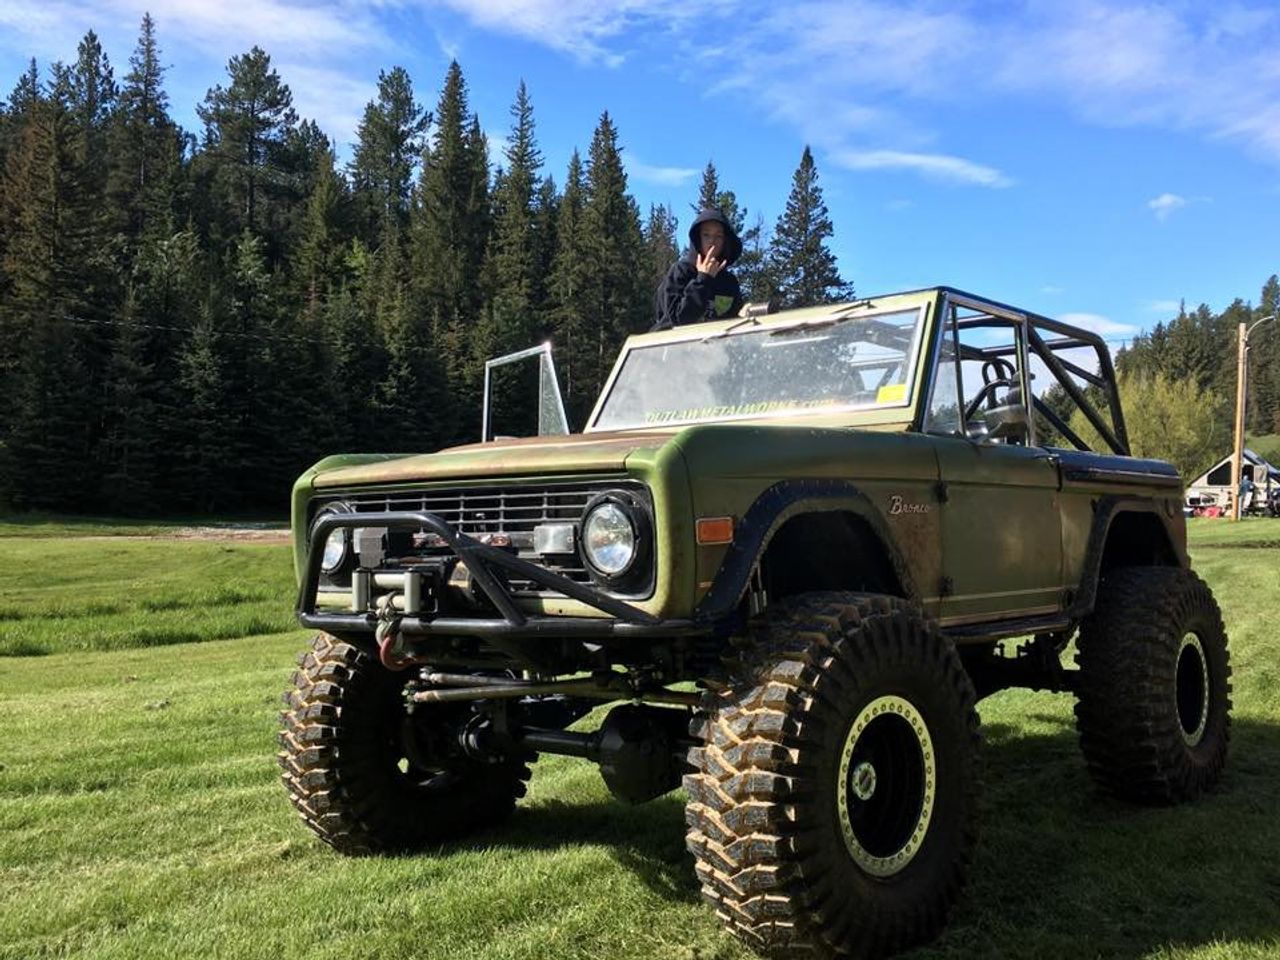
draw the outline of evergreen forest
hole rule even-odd
[[[423,104],[404,68],[382,71],[346,163],[315,122],[297,116],[290,89],[259,47],[230,59],[225,76],[195,108],[203,129],[187,132],[172,118],[156,24],[147,14],[121,79],[94,33],[86,34],[72,63],[54,63],[44,77],[33,59],[0,111],[0,507],[77,513],[282,512],[293,478],[323,454],[340,451],[426,451],[478,438],[484,360],[551,339],[572,427],[580,428],[623,338],[653,323],[653,290],[679,250],[679,217],[667,206],[643,212],[629,192],[617,127],[607,112],[600,117],[584,157],[575,149],[561,181],[545,170],[529,91],[518,85],[502,157],[492,157],[458,63],[449,65],[434,108]],[[852,295],[826,245],[833,231],[808,147],[796,170],[787,207],[767,239],[708,162],[692,206],[721,205],[746,243],[737,272],[749,297],[791,304],[834,302]]]
[[[346,161],[316,122],[297,116],[290,89],[259,47],[230,59],[224,76],[195,108],[202,129],[187,132],[172,117],[156,23],[147,15],[120,79],[94,33],[85,34],[72,61],[24,71],[0,112],[0,509],[123,514],[283,512],[293,478],[324,453],[427,450],[477,439],[484,360],[551,339],[572,428],[580,429],[623,339],[653,324],[653,291],[684,243],[680,216],[668,206],[642,211],[629,190],[618,130],[607,111],[558,179],[542,161],[530,91],[517,86],[502,154],[493,157],[458,63],[450,64],[433,106],[423,102],[404,68],[381,71]],[[833,231],[811,151],[805,147],[775,225],[750,216],[708,161],[690,211],[709,204],[725,210],[745,244],[736,269],[747,298],[794,306],[841,301],[854,295],[828,247]],[[1126,384],[1194,384],[1189,422],[1230,423],[1236,322],[1277,312],[1277,280],[1271,277],[1256,308],[1239,300],[1220,314],[1185,310],[1117,354]],[[1254,433],[1280,432],[1280,325],[1277,321],[1255,333],[1247,423]]]

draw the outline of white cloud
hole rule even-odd
[[[1164,221],[1175,211],[1189,204],[1185,197],[1166,192],[1146,202],[1148,207],[1152,210],[1158,220]]]
[[[1075,312],[1062,314],[1058,318],[1061,322],[1088,330],[1108,339],[1122,338],[1136,336],[1140,331],[1139,327],[1132,324],[1128,324],[1115,321],[1105,316],[1091,313]]]
[[[1040,292],[1049,295],[1059,295],[1065,293],[1065,288],[1054,285],[1045,285],[1040,288]]]
[[[940,0],[796,0],[786,5],[712,0],[710,7],[679,0],[262,0],[249,4],[217,4],[204,0],[158,0],[150,5],[166,56],[192,49],[223,60],[256,44],[293,64],[365,78],[372,70],[370,52],[393,53],[414,39],[385,25],[387,14],[421,13],[422,32],[444,49],[456,49],[457,23],[433,26],[449,10],[473,29],[522,38],[586,63],[617,66],[637,57],[675,69],[706,89],[698,71],[715,62],[726,80],[708,94],[743,96],[822,155],[851,160],[845,166],[861,170],[899,169],[961,185],[997,187],[1014,179],[991,158],[976,157],[962,139],[940,142],[939,111],[1027,106],[1067,109],[1090,124],[1171,130],[1243,145],[1247,150],[1280,163],[1280,18],[1280,9],[1266,0],[1239,0],[1216,6],[1180,0],[1080,0],[1069,5],[1020,0],[999,4],[948,4]],[[0,0],[0,46],[21,54],[65,58],[85,28],[95,27],[113,51],[130,48],[142,12],[133,0]]]
[[[479,27],[501,33],[523,37],[569,54],[582,61],[599,62],[612,67],[621,66],[626,56],[617,50],[614,41],[630,35],[637,26],[673,25],[680,21],[699,17],[703,12],[680,0],[416,0],[423,7],[444,6],[462,15]]]
[[[301,117],[315,120],[322,130],[333,139],[340,155],[354,137],[366,104],[377,97],[377,85],[362,79],[355,79],[341,71],[299,63],[281,63],[275,66],[281,77],[290,87],[294,100],[294,108]]]
[[[488,158],[491,165],[495,166],[501,166],[505,169],[509,164],[506,154],[510,146],[510,142],[506,136],[485,131],[485,138],[487,146]]]
[[[653,166],[633,158],[626,163],[628,173],[641,181],[661,186],[684,186],[693,180],[702,171],[696,168]]]
[[[981,165],[958,157],[936,154],[911,153],[886,150],[863,151],[848,150],[832,153],[832,159],[838,164],[854,170],[901,169],[920,173],[931,178],[954,182],[998,188],[1011,186],[1012,181],[997,169]]]
[[[1147,311],[1158,314],[1167,315],[1172,314],[1176,315],[1182,308],[1182,303],[1178,300],[1166,299],[1150,301],[1146,307]]]

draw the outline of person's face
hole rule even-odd
[[[700,225],[698,234],[699,240],[699,252],[705,256],[713,252],[722,254],[725,243],[725,228],[718,222],[708,222]]]

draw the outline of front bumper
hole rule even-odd
[[[626,637],[666,637],[707,633],[710,628],[690,620],[663,620],[602,591],[570,579],[459,532],[434,513],[418,511],[325,515],[314,525],[303,571],[297,607],[298,620],[303,626],[341,634],[374,635],[383,618],[373,609],[333,612],[318,610],[317,599],[324,545],[330,534],[337,529],[376,528],[420,530],[438,535],[468,571],[498,616],[433,615],[409,610],[396,617],[396,632],[406,638],[433,637],[472,637],[501,640],[543,637],[561,637],[587,640]],[[521,610],[496,571],[505,570],[599,610],[605,617],[531,616]]]

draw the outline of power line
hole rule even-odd
[[[129,327],[185,334],[191,333],[194,328],[127,320],[116,319],[88,318],[64,313],[63,319],[74,324],[105,327]],[[215,330],[216,335],[223,338],[269,342],[283,342],[336,345],[342,342],[336,339],[305,337],[296,335],[278,334],[260,334]]]

